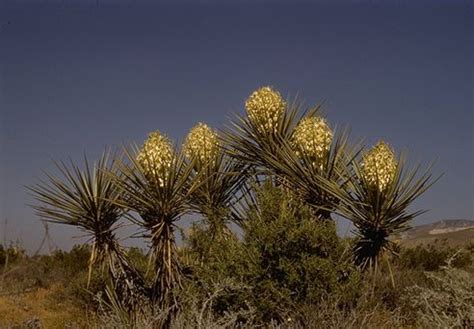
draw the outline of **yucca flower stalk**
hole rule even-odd
[[[195,160],[195,169],[198,170],[203,167],[212,165],[216,158],[220,152],[220,146],[219,137],[216,131],[211,128],[205,123],[200,122],[190,130],[183,145],[184,152],[187,158],[191,160]]]
[[[394,153],[390,146],[383,141],[380,141],[369,151],[363,155],[363,159],[361,165],[361,172],[365,182],[366,182],[367,186],[381,193],[382,193],[390,186],[396,175],[398,163]]]
[[[326,121],[326,120],[318,116],[303,117],[296,127],[292,135],[292,145],[299,156],[305,156],[313,161],[312,165],[323,169],[330,150],[333,138],[333,133]]]
[[[326,180],[322,185],[326,191],[335,197],[338,202],[334,204],[337,213],[350,220],[356,228],[356,240],[353,252],[356,263],[363,268],[370,268],[376,270],[381,256],[395,253],[395,246],[391,238],[407,230],[412,220],[417,216],[425,212],[421,210],[411,212],[407,208],[432,185],[440,177],[433,179],[430,166],[421,175],[419,165],[412,169],[408,169],[406,164],[405,155],[401,154],[398,158],[390,147],[385,142],[381,141],[370,150],[362,155],[362,159],[354,159],[348,173],[349,178],[345,185],[336,185],[332,182]]]
[[[28,187],[39,204],[33,206],[39,216],[50,222],[73,226],[78,228],[90,236],[92,244],[92,250],[89,262],[89,282],[93,266],[97,264],[108,269],[123,303],[122,307],[133,314],[142,300],[148,296],[142,276],[129,262],[124,251],[117,242],[114,231],[120,218],[125,215],[124,210],[117,204],[121,197],[120,191],[110,178],[107,172],[114,172],[115,168],[110,165],[110,154],[106,151],[97,163],[91,167],[86,157],[84,171],[71,161],[69,165],[63,162],[54,163],[63,177],[57,177],[51,174],[46,173],[46,178],[34,186]]]
[[[263,134],[274,133],[278,132],[281,118],[286,108],[286,101],[281,96],[279,92],[267,86],[254,91],[245,102],[245,107],[247,111],[248,117],[254,126]]]
[[[200,214],[204,219],[208,226],[209,232],[214,239],[226,239],[234,236],[227,225],[232,216],[232,210],[239,197],[243,185],[246,179],[246,166],[243,162],[231,157],[223,152],[221,145],[223,143],[220,139],[217,132],[202,123],[199,123],[190,130],[183,147],[188,160],[194,162],[193,180],[196,180],[196,189],[189,199],[189,203],[192,210]]]
[[[114,176],[118,185],[124,195],[122,206],[131,211],[138,213],[140,217],[136,222],[146,230],[145,236],[149,238],[151,246],[150,255],[150,262],[154,277],[152,287],[152,299],[161,310],[170,310],[170,316],[163,324],[164,328],[169,324],[174,313],[177,309],[177,302],[173,290],[181,288],[181,278],[182,272],[178,257],[175,239],[175,222],[181,218],[188,210],[186,201],[193,190],[189,180],[194,163],[187,163],[183,155],[174,148],[167,137],[158,131],[151,133],[141,148],[135,146],[125,147],[126,160],[118,163],[120,174]]]
[[[162,135],[158,130],[154,132],[150,133],[147,139],[138,153],[136,157],[137,162],[140,164],[146,177],[152,184],[163,188],[170,172],[173,159],[173,153],[174,151],[170,141],[167,136]]]

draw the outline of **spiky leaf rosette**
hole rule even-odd
[[[248,116],[254,125],[262,132],[276,132],[280,123],[280,119],[286,107],[286,103],[281,96],[279,92],[267,86],[254,91],[245,102],[245,106]]]
[[[170,308],[169,316],[164,320],[163,327],[168,324],[177,307],[177,303],[173,291],[181,286],[181,266],[179,262],[175,240],[175,222],[188,211],[187,200],[194,190],[190,178],[194,164],[186,162],[183,154],[173,149],[169,150],[170,144],[155,133],[144,145],[141,149],[132,146],[125,148],[126,157],[118,163],[119,173],[113,177],[123,194],[122,206],[139,214],[138,224],[146,230],[145,237],[151,239],[150,264],[155,275],[152,287],[152,296],[154,301],[161,310]],[[161,154],[165,159],[158,158]],[[148,153],[144,150],[153,150]]]
[[[296,150],[298,155],[302,155],[303,154],[310,158],[314,159],[315,165],[322,167],[330,150],[333,137],[333,133],[326,121],[326,120],[318,116],[310,116],[304,118],[299,122],[294,131],[292,137],[292,143]]]
[[[392,253],[396,251],[390,238],[408,229],[411,220],[426,211],[418,211],[410,212],[408,208],[410,204],[426,191],[438,179],[433,179],[430,166],[420,175],[420,165],[411,170],[406,167],[405,157],[403,154],[397,159],[388,145],[384,143],[378,143],[373,149],[362,155],[362,160],[355,159],[347,170],[348,182],[343,185],[337,185],[327,180],[322,180],[321,185],[327,192],[334,196],[338,202],[334,204],[337,213],[351,221],[357,229],[355,233],[357,237],[354,249],[354,259],[364,268],[376,266],[380,256],[386,252]]]
[[[93,264],[97,263],[107,267],[117,287],[121,291],[120,295],[124,303],[124,307],[132,313],[134,309],[146,295],[143,278],[127,260],[124,250],[119,246],[114,233],[115,225],[124,214],[124,210],[118,204],[121,197],[120,191],[111,179],[109,172],[115,172],[115,167],[110,165],[110,154],[106,151],[97,163],[91,167],[86,157],[84,171],[71,161],[69,165],[63,162],[55,163],[62,176],[57,177],[46,173],[47,180],[29,188],[35,198],[41,204],[33,206],[39,216],[51,222],[77,227],[90,236],[93,242],[91,256],[89,263],[89,279]]]
[[[284,142],[282,146],[275,152],[276,156],[269,161],[271,167],[278,175],[282,184],[287,187],[290,192],[312,208],[316,218],[324,220],[329,219],[331,214],[334,210],[337,203],[336,198],[323,187],[321,183],[327,181],[336,186],[341,186],[345,184],[350,173],[347,169],[353,158],[359,153],[361,148],[360,143],[350,144],[348,131],[344,129],[334,133],[334,137],[331,141],[329,147],[302,150],[302,148],[295,147],[294,139],[289,142]]]
[[[199,123],[191,129],[186,138],[185,142],[183,146],[184,152],[187,158],[191,160],[196,159],[199,166],[207,164],[212,164],[219,152],[220,148],[218,136],[216,132],[207,125],[203,123]]]
[[[250,117],[238,117],[225,132],[226,150],[230,155],[242,160],[254,167],[258,174],[270,175],[276,178],[280,185],[286,186],[289,191],[311,205],[316,213],[317,217],[328,218],[332,208],[328,201],[331,197],[320,187],[319,176],[336,181],[340,185],[344,180],[342,168],[346,166],[357,151],[359,145],[351,146],[347,140],[347,133],[343,131],[329,142],[329,131],[316,116],[320,109],[319,105],[306,111],[301,110],[301,105],[295,102],[288,106],[279,119],[278,123],[273,131],[262,131]],[[311,142],[307,148],[308,152],[302,152],[300,147],[295,147],[296,139],[302,143],[312,138],[314,133],[311,129],[316,122],[316,128],[322,127],[323,152],[319,152],[316,144]],[[294,132],[300,123],[298,131],[295,139]],[[314,156],[321,156],[317,162]],[[322,156],[324,152],[328,151],[326,156]]]

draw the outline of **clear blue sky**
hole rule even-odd
[[[138,0],[112,5],[113,1],[77,1],[0,1],[0,79],[1,139],[0,220],[8,219],[7,239],[20,239],[26,248],[33,251],[42,238],[42,227],[33,212],[26,204],[33,202],[24,189],[42,175],[40,170],[54,170],[50,159],[79,159],[84,152],[95,158],[106,146],[117,146],[126,141],[141,142],[150,131],[158,129],[179,141],[198,120],[221,128],[232,112],[243,112],[243,101],[251,91],[262,85],[273,85],[285,95],[301,95],[309,106],[325,99],[325,110],[331,124],[349,124],[355,136],[366,137],[369,146],[382,137],[399,150],[406,149],[413,160],[429,161],[439,159],[434,172],[446,174],[415,206],[432,210],[416,222],[423,223],[446,218],[473,219],[473,44],[473,7],[470,1],[423,2],[401,1],[328,5],[297,1],[207,1],[203,6],[190,3],[151,5]],[[80,232],[55,226],[52,230],[53,239],[60,247],[67,248],[79,240],[70,238]],[[0,229],[2,239],[4,225]]]

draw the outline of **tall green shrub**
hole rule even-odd
[[[239,292],[231,291],[215,304],[215,311],[220,312],[246,307],[255,308],[258,319],[264,323],[272,320],[285,321],[294,317],[301,305],[316,305],[331,293],[340,296],[341,303],[348,302],[355,296],[359,274],[348,258],[345,245],[337,235],[335,225],[332,221],[315,221],[309,208],[289,198],[285,191],[268,183],[257,191],[256,203],[248,209],[246,219],[242,226],[243,232],[243,241],[230,240],[226,242],[221,241],[219,247],[213,248],[215,254],[196,269],[195,274],[202,287],[211,286],[209,282],[231,277],[235,282],[246,284],[250,289],[243,289]],[[195,228],[189,240],[191,253],[202,244],[212,243],[205,234],[201,234],[199,228]]]

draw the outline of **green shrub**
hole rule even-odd
[[[355,298],[360,277],[358,270],[353,266],[345,252],[349,247],[337,236],[334,221],[316,221],[309,208],[291,199],[282,189],[267,184],[257,192],[257,204],[249,209],[246,219],[242,226],[244,238],[240,241],[235,238],[217,242],[210,240],[205,227],[197,225],[193,227],[192,233],[188,239],[188,256],[202,255],[204,261],[195,261],[192,265],[193,275],[197,278],[198,288],[205,289],[212,286],[216,282],[231,278],[237,284],[242,284],[250,287],[250,289],[233,290],[221,295],[214,303],[214,309],[221,314],[246,308],[256,309],[257,320],[267,323],[272,320],[283,320],[296,313],[302,305],[316,305],[330,294],[338,297],[340,304],[349,303]]]
[[[134,268],[140,273],[144,274],[147,272],[147,268],[149,261],[149,260],[146,254],[143,249],[136,247],[130,247],[126,252],[126,254],[127,258],[133,267]]]
[[[83,245],[76,245],[69,251],[63,251],[59,250],[54,252],[50,255],[40,255],[32,257],[23,256],[21,260],[16,261],[10,271],[5,277],[3,287],[4,291],[10,293],[15,293],[34,290],[38,288],[43,288],[48,289],[55,285],[54,293],[51,295],[52,301],[60,303],[67,302],[83,308],[89,308],[95,305],[94,299],[94,295],[103,290],[104,276],[102,272],[98,269],[93,269],[89,286],[87,286],[88,280],[88,264],[90,256],[90,247]]]
[[[6,263],[8,259],[8,264],[13,264],[22,259],[25,257],[25,250],[22,248],[17,244],[12,244],[12,243],[7,247],[0,244],[0,267],[3,267]]]
[[[409,268],[427,271],[435,271],[446,265],[447,261],[454,255],[456,254],[451,265],[456,268],[466,268],[472,264],[472,254],[474,253],[466,248],[457,248],[451,247],[443,243],[438,244],[418,245],[412,248],[404,248],[401,253],[399,260],[402,266]]]

